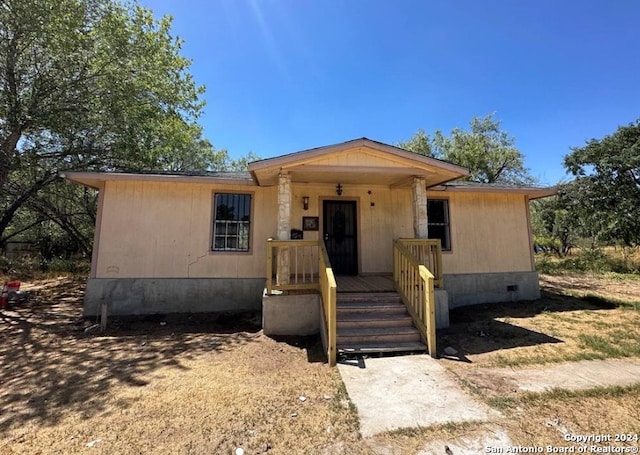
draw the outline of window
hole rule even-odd
[[[451,250],[450,230],[450,226],[448,200],[444,199],[427,199],[428,231],[428,238],[433,239],[440,239],[441,241],[442,250],[449,251]]]
[[[245,252],[249,251],[250,239],[251,194],[236,194],[216,193],[214,199],[214,214],[212,248],[213,251],[232,251]]]

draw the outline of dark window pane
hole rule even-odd
[[[448,206],[448,200],[431,199],[427,201],[428,231],[428,238],[441,240],[441,246],[443,250],[451,250],[450,233]]]
[[[447,201],[443,200],[428,200],[427,203],[428,218],[430,223],[446,223],[446,210],[445,205]]]

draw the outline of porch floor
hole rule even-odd
[[[342,275],[336,276],[337,288],[337,293],[348,292],[394,292],[393,278],[391,274],[385,274],[383,275],[351,276]]]

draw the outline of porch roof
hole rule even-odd
[[[381,184],[393,187],[410,186],[414,176],[425,178],[428,187],[436,185],[467,176],[470,172],[466,168],[441,160],[424,156],[393,146],[365,138],[361,138],[341,143],[297,152],[272,158],[256,161],[249,164],[249,170],[256,183],[261,186],[277,185],[280,172],[290,173],[292,182],[307,183]]]
[[[530,186],[475,182],[461,181],[456,182],[450,182],[429,188],[429,191],[458,192],[489,193],[511,193],[527,195],[531,199],[535,199],[552,196],[558,194],[558,188],[554,187],[536,187]]]

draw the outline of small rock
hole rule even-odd
[[[444,350],[445,354],[450,355],[455,355],[459,352],[457,350],[450,346],[446,346]]]
[[[98,445],[101,441],[101,439],[97,439],[92,441],[91,441],[85,445],[89,448],[92,448]]]
[[[323,394],[323,399],[326,400],[330,400],[333,398],[330,396],[325,394],[324,396]]]
[[[293,418],[297,417],[298,414],[294,412],[295,413],[291,413],[291,417]]]
[[[266,442],[261,446],[262,453],[266,453],[267,452],[271,449],[271,445],[267,442]]]
[[[236,448],[235,453],[235,455],[244,455],[244,449],[239,447],[240,448]]]
[[[304,396],[300,396],[299,399],[301,402],[304,402],[308,399]]]
[[[326,427],[326,431],[327,433],[331,433],[332,429],[332,426],[330,425]]]
[[[479,336],[482,337],[488,337],[489,335],[483,331],[482,330],[479,332]]]
[[[141,346],[145,346],[146,345],[146,341],[144,342],[143,343],[142,341]]]
[[[88,327],[84,330],[84,333],[88,333],[96,330],[101,326],[98,324],[94,324]]]
[[[167,322],[165,321],[161,321],[160,324],[162,326],[166,326],[167,324]]]

